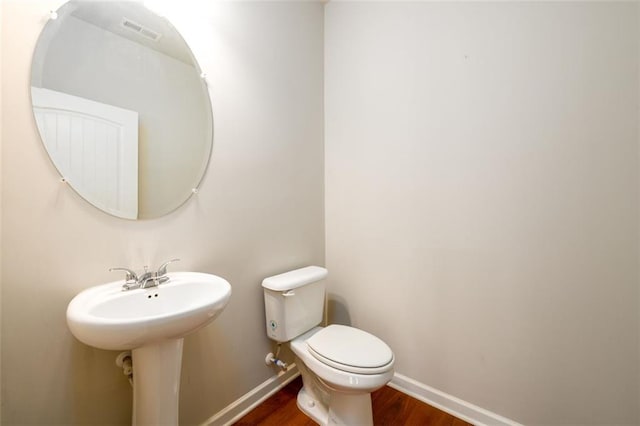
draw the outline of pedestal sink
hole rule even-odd
[[[178,424],[178,401],[183,341],[184,336],[208,324],[224,309],[231,295],[231,287],[227,281],[215,275],[191,272],[174,272],[167,274],[169,281],[155,287],[122,291],[123,281],[118,281],[92,287],[81,292],[69,303],[67,310],[67,323],[73,335],[83,343],[97,348],[111,350],[131,350],[134,370],[133,413],[133,425],[150,424]]]

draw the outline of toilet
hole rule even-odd
[[[372,334],[356,328],[342,325],[319,326],[323,319],[325,299],[325,278],[329,272],[324,268],[313,265],[264,279],[262,283],[264,294],[267,336],[278,343],[289,343],[303,380],[303,386],[297,397],[297,404],[300,410],[320,425],[373,425],[370,393],[387,384],[393,376],[394,354],[387,344]]]

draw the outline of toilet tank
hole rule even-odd
[[[278,342],[287,342],[309,330],[321,323],[323,317],[325,294],[325,284],[324,279],[328,273],[327,269],[317,266],[310,266],[263,279],[262,285],[264,292],[266,327],[268,337]]]

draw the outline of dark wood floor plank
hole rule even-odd
[[[453,426],[465,426],[469,425],[469,423],[463,420],[454,417],[454,419],[452,425]]]
[[[256,425],[265,426],[281,426],[286,425],[313,426],[317,425],[297,408],[296,398],[299,389],[303,386],[299,377],[299,385],[295,380],[261,404],[237,422],[235,425],[242,426],[252,426]]]
[[[385,386],[372,394],[372,407],[375,426],[470,426],[470,424],[464,421],[389,387]],[[257,407],[237,422],[236,426],[315,426],[316,424],[298,409],[296,403],[297,392],[302,388],[302,378],[298,377],[278,392]]]

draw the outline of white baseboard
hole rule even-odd
[[[201,426],[226,426],[231,425],[281,389],[294,379],[300,374],[295,363],[291,363],[286,371],[281,371],[277,375],[270,378],[235,401],[205,421]]]
[[[521,424],[426,385],[396,372],[388,385],[399,391],[468,422],[478,426],[522,426]],[[288,384],[300,374],[295,364],[291,364],[288,369],[268,379],[205,421],[201,426],[226,426],[231,425]]]
[[[424,384],[403,375],[396,373],[389,384],[389,386],[399,391],[459,418],[475,425],[523,426],[521,424],[443,392]]]

